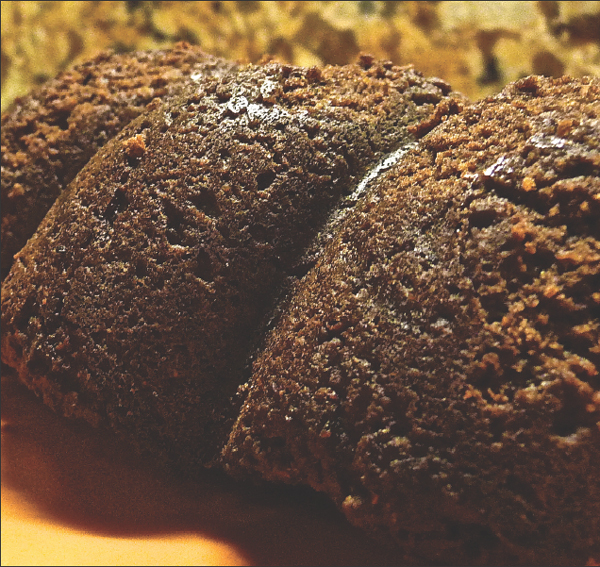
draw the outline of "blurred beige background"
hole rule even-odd
[[[507,83],[528,74],[571,75],[600,74],[600,2],[521,1],[517,2],[396,2],[374,1],[342,2],[251,1],[235,2],[162,2],[158,1],[38,2],[3,1],[1,5],[2,35],[2,110],[6,109],[15,98],[75,62],[80,62],[105,49],[127,50],[160,47],[182,40],[201,45],[207,52],[233,59],[256,61],[267,52],[286,62],[308,65],[329,63],[342,64],[354,60],[360,51],[365,51],[400,64],[412,63],[425,74],[440,76],[473,99],[497,92]]]

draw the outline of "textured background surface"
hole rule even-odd
[[[346,2],[247,1],[241,2],[148,2],[144,1],[52,2],[17,2],[2,2],[2,110],[6,109],[14,97],[27,93],[33,85],[53,76],[73,62],[82,61],[103,49],[131,50],[165,46],[182,39],[200,45],[208,52],[233,59],[256,62],[267,52],[286,62],[308,65],[328,63],[341,64],[354,60],[361,50],[400,64],[412,63],[425,74],[440,76],[473,99],[497,92],[507,83],[528,74],[563,75],[600,75],[600,2],[522,1],[518,2],[394,2],[372,1]]]

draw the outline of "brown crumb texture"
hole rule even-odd
[[[82,416],[94,423],[106,423],[138,445],[189,472],[210,460],[224,442],[223,419],[234,410],[228,401],[249,374],[245,372],[257,334],[281,288],[310,268],[299,263],[303,252],[340,198],[384,154],[414,139],[407,127],[430,119],[450,95],[448,85],[436,79],[427,80],[411,68],[399,68],[387,63],[364,61],[359,65],[307,69],[283,65],[248,66],[221,78],[205,78],[185,96],[141,115],[98,152],[53,206],[37,232],[19,254],[2,288],[2,360],[18,369],[21,379],[60,412]]]
[[[172,49],[160,51],[119,54],[104,53],[89,61],[61,74],[26,97],[17,100],[10,111],[2,115],[1,150],[2,177],[1,182],[1,272],[3,280],[12,265],[14,255],[33,234],[56,198],[97,150],[120,131],[126,124],[139,115],[154,98],[163,99],[179,93],[193,75],[198,81],[202,76],[222,75],[236,65],[206,54],[196,47],[181,43]]]
[[[331,496],[352,522],[398,545],[405,561],[429,564],[585,564],[600,556],[600,179],[600,81],[530,77],[508,86],[501,94],[471,106],[438,126],[370,191],[348,217],[305,279],[254,365],[252,378],[241,392],[245,397],[240,415],[223,452],[224,465],[232,474],[293,483],[305,483]]]

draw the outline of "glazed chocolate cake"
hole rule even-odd
[[[206,78],[185,96],[141,115],[101,149],[58,199],[32,238],[20,252],[2,288],[2,361],[17,369],[21,379],[59,411],[108,425],[138,446],[188,472],[217,456],[227,436],[226,420],[234,409],[229,401],[246,378],[250,357],[279,294],[311,265],[304,252],[331,210],[365,172],[385,154],[414,139],[410,126],[421,134],[459,106],[442,80],[426,80],[412,69],[380,64],[365,56],[360,65],[304,69],[274,63],[243,68],[222,78]]]
[[[528,78],[508,87],[498,96],[471,106],[434,129],[390,171],[379,178],[335,232],[333,238],[305,279],[254,365],[240,414],[222,455],[230,473],[292,483],[305,483],[330,495],[353,523],[387,540],[394,539],[409,563],[507,564],[584,564],[599,555],[600,527],[600,80]]]
[[[1,204],[1,275],[3,280],[12,265],[13,257],[33,234],[56,198],[97,150],[134,118],[138,116],[154,98],[165,99],[181,92],[184,87],[207,76],[222,75],[235,68],[235,64],[206,54],[196,47],[181,43],[169,50],[120,54],[103,54],[58,76],[27,97],[17,100],[12,110],[2,116],[1,145],[2,149]]]
[[[161,462],[192,476],[202,466],[221,467],[236,477],[308,485],[330,496],[352,522],[398,549],[398,561],[423,564],[587,564],[600,558],[600,381],[600,80],[526,78],[508,87],[499,95],[470,106],[444,82],[364,56],[357,65],[308,69],[275,63],[234,67],[200,54],[193,63],[180,64],[161,101],[142,109],[128,79],[113,89],[104,109],[89,106],[83,92],[88,75],[62,80],[62,98],[82,107],[81,129],[64,143],[66,157],[82,149],[89,156],[71,167],[72,158],[40,163],[37,149],[47,143],[43,128],[20,134],[20,110],[3,119],[3,199],[19,197],[20,162],[38,165],[29,182],[55,203],[19,253],[2,287],[2,360],[54,410],[109,428]],[[53,114],[52,94],[29,99],[37,117]],[[7,232],[33,202],[11,209]],[[131,55],[140,65],[174,55]],[[113,117],[114,127],[103,139],[102,111]],[[111,75],[109,63],[98,74],[98,90]],[[62,156],[63,146],[54,141],[43,153]],[[36,180],[54,180],[50,190]],[[5,162],[12,168],[4,186]],[[152,85],[153,70],[143,84]]]

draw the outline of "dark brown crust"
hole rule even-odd
[[[105,53],[58,76],[27,97],[17,100],[12,110],[2,116],[1,145],[2,149],[1,210],[1,274],[3,280],[9,270],[14,256],[31,236],[57,197],[91,157],[129,122],[143,112],[147,104],[155,98],[164,99],[180,93],[193,75],[199,80],[204,76],[221,75],[234,68],[234,64],[206,54],[196,47],[182,43],[169,50],[120,54]]]
[[[369,193],[338,230],[307,277],[255,363],[240,415],[222,456],[231,474],[309,485],[330,495],[353,523],[398,544],[407,562],[457,564],[584,564],[600,557],[600,222],[600,80],[528,78],[508,87],[497,97],[469,107],[436,128]]]
[[[428,81],[410,68],[399,68],[365,59],[361,65],[307,69],[272,64],[246,67],[222,79],[205,79],[190,95],[142,115],[95,155],[47,215],[39,229],[20,253],[2,288],[2,360],[19,370],[20,378],[59,411],[107,423],[139,446],[188,471],[212,458],[225,440],[222,420],[234,410],[228,402],[244,379],[254,337],[284,284],[309,268],[299,263],[303,252],[342,195],[385,153],[414,138],[407,128],[425,122],[429,127],[460,106],[448,102],[449,87],[439,80]]]
[[[460,564],[584,564],[600,559],[600,503],[600,81],[592,80],[524,78],[496,97],[465,108],[444,83],[364,56],[360,65],[307,69],[275,64],[237,68],[183,45],[170,52],[102,57],[50,83],[2,120],[2,268],[54,199],[60,196],[16,261],[2,287],[2,359],[55,410],[109,426],[139,447],[191,475],[201,464],[221,465],[233,475],[309,485],[328,494],[354,524],[399,547],[402,562]],[[372,181],[365,194],[352,194],[359,180],[384,154],[401,147],[408,152],[392,170]],[[170,100],[143,108],[156,95]],[[194,71],[203,77],[199,83],[186,80]]]

